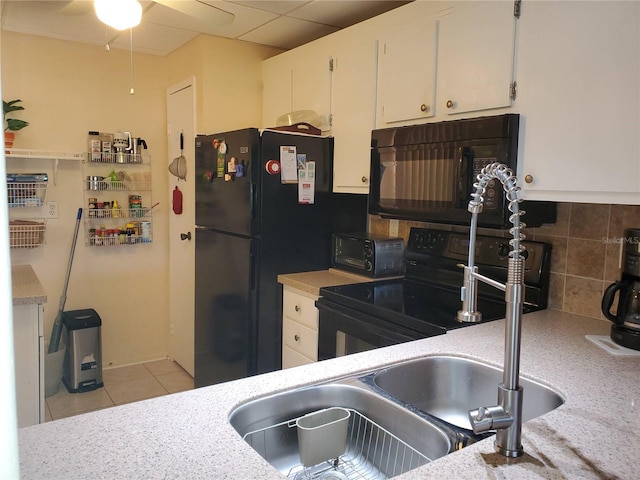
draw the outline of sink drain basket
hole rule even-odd
[[[332,408],[318,411],[247,433],[242,438],[264,458],[271,463],[272,448],[270,439],[287,435],[291,429],[297,429],[299,443],[300,461],[293,467],[284,472],[288,478],[298,480],[314,479],[325,480],[360,479],[367,480],[391,478],[428,463],[432,460],[364,415],[353,409]],[[320,442],[318,450],[317,439],[311,439],[311,443],[304,445],[305,439],[300,442],[302,430],[300,424],[304,427],[310,419],[319,424],[311,430],[321,435],[328,432],[338,445],[333,447],[337,456],[328,458],[320,452],[326,443],[334,441]],[[346,433],[343,438],[341,432],[330,432],[332,426],[346,426]],[[344,448],[339,442],[341,438],[346,439]],[[323,418],[330,420],[322,423]],[[318,462],[311,466],[309,462]]]

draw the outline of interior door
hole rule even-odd
[[[194,376],[194,315],[195,293],[195,185],[194,181],[195,123],[195,77],[170,87],[167,91],[168,149],[168,159],[172,160],[180,155],[180,134],[182,133],[184,141],[183,153],[187,160],[187,169],[186,180],[181,180],[169,173],[167,204],[169,211],[169,262],[170,276],[169,280],[170,292],[170,347],[171,357],[185,369],[190,375]],[[183,213],[177,216],[172,209],[173,191],[177,185],[183,196]]]

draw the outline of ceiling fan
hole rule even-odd
[[[142,16],[148,13],[152,8],[160,6],[169,9],[166,14],[171,14],[173,21],[178,17],[185,17],[192,29],[196,29],[201,32],[205,33],[216,34],[215,30],[221,26],[228,25],[234,21],[235,15],[212,5],[203,0],[192,0],[188,1],[180,0],[141,0],[140,3],[142,7]],[[83,15],[95,13],[94,5],[94,1],[88,0],[72,0],[58,2],[61,6],[61,13],[68,15]]]

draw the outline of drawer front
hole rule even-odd
[[[318,337],[317,332],[311,329],[306,326],[285,318],[283,322],[283,344],[291,348],[314,361],[317,361]]]
[[[314,363],[312,360],[297,352],[289,347],[285,345],[283,346],[282,359],[282,369],[284,369],[304,365]]]
[[[316,298],[302,295],[285,289],[283,293],[283,316],[293,320],[317,331],[318,325],[318,311],[315,305]]]

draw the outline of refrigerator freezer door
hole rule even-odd
[[[255,240],[220,233],[198,227],[196,231],[196,271],[195,340],[195,387],[199,387],[245,377],[253,373],[255,369],[255,323],[252,319],[254,314],[253,265]]]
[[[196,137],[195,162],[196,224],[217,230],[247,236],[255,236],[258,219],[258,211],[255,207],[257,188],[255,182],[259,180],[254,173],[259,166],[259,160],[254,160],[259,153],[259,134],[257,129],[246,129],[219,134]]]

